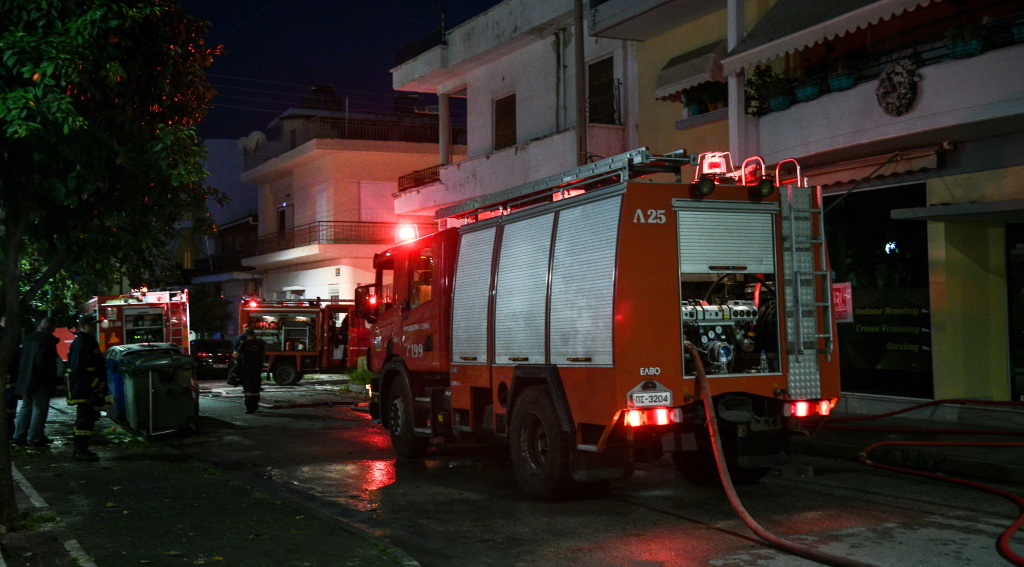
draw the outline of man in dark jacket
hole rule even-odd
[[[36,331],[24,341],[19,363],[18,378],[14,391],[22,400],[16,416],[14,438],[14,443],[36,447],[44,447],[52,441],[44,435],[44,427],[48,414],[50,398],[55,394],[58,381],[57,370],[57,346],[59,339],[53,335],[55,328],[55,319],[50,316],[41,320]]]
[[[77,407],[77,415],[74,427],[74,450],[72,458],[79,461],[96,461],[100,458],[88,448],[94,425],[100,416],[99,410],[92,404],[103,402],[96,397],[106,391],[106,379],[105,362],[94,334],[96,318],[93,314],[80,317],[76,336],[69,349],[68,365],[70,369],[68,381],[68,403]]]
[[[246,339],[238,346],[238,363],[237,374],[241,381],[244,394],[244,401],[247,415],[255,413],[259,404],[265,348],[263,341],[257,338],[253,327],[247,327],[245,333]]]

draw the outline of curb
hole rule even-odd
[[[357,402],[346,402],[326,401],[324,402],[312,402],[304,403],[282,404],[277,404],[259,403],[259,408],[274,409],[282,409],[303,408],[329,406],[352,406]]]
[[[931,450],[911,447],[895,448],[882,447],[872,451],[870,457],[872,461],[883,464],[936,473],[958,475],[1019,483],[1024,483],[1024,466],[1001,462],[956,456],[940,450]],[[845,443],[838,441],[828,441],[799,437],[794,437],[793,442],[794,451],[801,453],[855,461],[859,461],[859,456],[867,445]]]
[[[12,462],[11,469],[14,480],[29,499],[33,506],[38,510],[50,509],[49,504],[44,500]],[[74,539],[72,539],[61,542],[72,558],[80,567],[98,567],[82,548],[78,541]],[[0,552],[0,567],[6,567],[6,563],[1,552]]]

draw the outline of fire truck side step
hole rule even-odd
[[[433,432],[432,428],[428,427],[414,427],[414,433],[419,434],[424,434],[428,436],[433,436]]]
[[[416,402],[430,403],[432,398],[428,397],[415,397],[414,400]]]
[[[576,448],[581,451],[596,452],[598,451],[598,446],[593,444],[578,444]]]
[[[472,432],[472,428],[468,426],[462,425],[452,425],[452,429],[456,431],[471,433]]]

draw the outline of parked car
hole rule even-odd
[[[196,362],[196,373],[198,379],[219,378],[226,378],[229,369],[233,361],[234,343],[226,339],[199,339],[190,342],[190,350]]]

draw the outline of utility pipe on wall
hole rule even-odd
[[[587,125],[586,108],[586,86],[583,15],[583,0],[574,0],[574,28],[576,81],[576,126],[577,148],[577,166],[585,165],[588,160]]]

